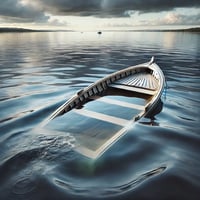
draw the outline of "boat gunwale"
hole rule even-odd
[[[140,113],[136,118],[135,116],[135,121],[139,119],[143,116],[147,115],[157,102],[161,95],[164,88],[164,81],[165,83],[164,75],[160,68],[159,67],[154,61],[153,56],[151,60],[152,61],[145,63],[136,65],[128,67],[110,74],[98,80],[92,84],[83,89],[79,91],[68,100],[51,114],[43,124],[42,126],[46,125],[49,121],[64,113],[65,113],[77,107],[78,104],[84,104],[84,102],[91,97],[101,93],[102,92],[106,90],[109,86],[109,85],[122,78],[130,76],[132,74],[138,73],[142,71],[145,71],[150,70],[149,73],[151,73],[159,82],[159,89],[157,90],[155,95],[151,95],[154,97],[146,104],[144,111]]]

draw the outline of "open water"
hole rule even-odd
[[[48,33],[6,33],[0,34],[0,200],[64,200],[77,199],[90,200],[103,199],[107,200],[179,199],[200,200],[200,194],[200,107],[200,34],[195,33],[155,32],[104,32],[100,35],[94,32],[52,32]],[[37,126],[60,105],[70,98],[73,93],[90,84],[96,80],[114,71],[133,65],[149,61],[151,56],[155,56],[157,64],[162,68],[167,82],[162,98],[163,107],[160,113],[155,116],[153,120],[147,119],[142,119],[133,125],[126,134],[97,160],[89,159],[73,151],[74,138],[70,133],[53,135],[37,130]]]

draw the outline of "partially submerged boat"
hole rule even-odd
[[[55,111],[43,122],[42,126],[59,134],[59,132],[64,132],[72,134],[76,140],[74,150],[90,158],[96,158],[100,156],[113,144],[122,136],[125,134],[131,125],[142,117],[148,116],[155,108],[160,99],[164,87],[165,79],[163,73],[159,67],[154,61],[153,57],[149,62],[129,67],[111,74],[97,81],[89,86],[78,92]]]

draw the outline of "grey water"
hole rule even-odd
[[[200,33],[170,32],[104,32],[100,35],[94,32],[42,32],[38,33],[0,33],[0,200],[49,200],[84,199],[88,200],[103,199],[109,200],[142,199],[199,199],[200,195],[200,134],[199,130],[200,118]],[[94,160],[84,157],[73,150],[74,140],[72,133],[51,133],[36,129],[42,121],[77,91],[92,83],[98,79],[110,73],[129,66],[146,62],[150,60],[153,55],[164,73],[167,82],[162,97],[162,110],[152,119],[144,118],[133,124],[125,135],[98,159]]]

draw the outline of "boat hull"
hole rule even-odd
[[[42,123],[42,127],[58,133],[61,132],[69,132],[75,137],[76,143],[74,149],[78,152],[90,158],[96,159],[100,156],[113,144],[121,137],[125,134],[131,125],[142,117],[150,115],[160,99],[164,86],[165,81],[164,76],[160,68],[152,59],[150,62],[129,67],[111,74],[101,79],[89,86],[78,92],[55,111]]]

